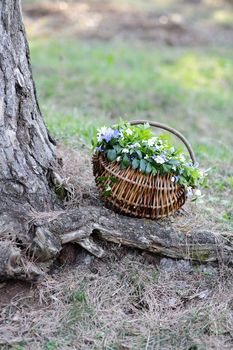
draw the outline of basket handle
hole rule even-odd
[[[194,165],[196,162],[196,160],[194,152],[190,144],[184,136],[178,131],[164,124],[157,122],[150,121],[144,120],[133,120],[128,122],[132,125],[143,124],[147,123],[151,126],[160,128],[166,130],[170,132],[176,136],[183,142],[187,149],[189,153],[191,159]]]

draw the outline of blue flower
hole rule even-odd
[[[108,142],[112,140],[112,138],[118,138],[120,134],[120,133],[118,129],[115,129],[103,127],[98,130],[97,137],[98,142],[100,142],[104,140],[108,143]]]
[[[115,129],[113,133],[113,137],[116,138],[118,138],[120,135],[120,133],[118,129]]]
[[[96,151],[103,151],[105,149],[101,146],[97,146],[96,149]]]
[[[103,141],[104,140],[108,143],[110,141],[114,138],[118,138],[120,135],[120,134],[119,130],[116,129],[114,130],[110,128],[109,127],[103,135],[101,135]]]
[[[109,129],[103,137],[103,139],[107,140],[105,141],[108,142],[113,138],[113,130]]]

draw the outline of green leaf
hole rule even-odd
[[[117,154],[120,154],[122,149],[123,148],[119,145],[115,145],[113,146],[116,151]]]
[[[126,169],[128,167],[124,165],[123,161],[121,161],[120,165],[120,169]]]
[[[152,169],[152,167],[150,163],[148,161],[146,167],[145,171],[147,174],[151,173]]]
[[[111,184],[117,183],[118,181],[118,179],[116,177],[112,176],[110,178]]]
[[[153,175],[155,176],[157,174],[157,170],[153,165],[152,167],[152,172],[151,170],[152,174]]]
[[[136,150],[136,152],[139,157],[139,159],[142,159],[142,152],[140,150]]]
[[[125,154],[122,160],[122,162],[124,166],[124,167],[128,167],[130,163],[130,161],[129,157]]]
[[[110,149],[109,151],[108,149],[107,155],[107,159],[110,161],[114,161],[116,159],[117,155],[116,150],[114,149]]]
[[[108,197],[111,196],[112,192],[111,190],[107,190],[102,192],[104,196]]]
[[[179,165],[179,161],[175,159],[170,159],[168,162],[169,164],[178,166]]]
[[[98,183],[102,183],[106,181],[108,178],[107,176],[99,176],[97,179]]]
[[[133,169],[137,169],[139,167],[139,163],[140,163],[138,159],[134,158],[132,162],[132,167]]]
[[[164,174],[171,173],[172,171],[172,166],[171,166],[167,164],[163,164],[161,167]]]
[[[120,146],[123,148],[124,148],[124,141],[120,139],[119,141],[118,141]]]
[[[143,159],[141,159],[140,162],[140,170],[143,172],[145,172],[146,166],[146,161]]]
[[[178,182],[180,183],[178,184],[184,185],[188,185],[188,183],[186,179],[184,179],[186,178],[181,175]]]

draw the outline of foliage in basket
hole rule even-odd
[[[185,187],[188,198],[194,194],[197,197],[201,195],[200,187],[206,185],[206,173],[202,171],[198,168],[198,163],[193,164],[187,154],[183,152],[182,148],[176,148],[172,143],[171,135],[165,134],[157,136],[153,133],[149,124],[147,123],[135,126],[129,124],[128,122],[121,121],[112,127],[103,127],[97,130],[96,138],[93,141],[94,150],[97,155],[101,153],[105,155],[109,162],[119,162],[121,170],[129,167],[136,169],[143,173],[156,175],[158,173],[161,175],[173,174],[171,181],[175,182]]]

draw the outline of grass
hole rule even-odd
[[[52,349],[65,350],[71,349],[94,350],[106,349],[153,350],[188,350],[231,349],[232,343],[232,319],[231,315],[232,295],[232,270],[226,268],[219,271],[215,268],[202,266],[192,266],[188,263],[175,262],[166,268],[167,261],[161,262],[159,266],[156,259],[139,253],[112,246],[111,256],[105,261],[96,261],[88,266],[84,261],[73,269],[67,266],[61,271],[57,271],[38,287],[34,289],[34,295],[38,296],[38,304],[32,306],[32,296],[20,298],[14,301],[14,307],[10,306],[6,307],[6,318],[5,329],[8,333],[9,339],[17,335],[22,338],[22,345],[11,349],[30,350]],[[20,323],[24,321],[23,334]],[[20,322],[16,322],[16,317]]]
[[[232,229],[232,188],[233,140],[232,136],[233,120],[233,49],[225,47],[195,47],[150,47],[146,44],[136,43],[129,44],[121,41],[107,42],[86,42],[69,39],[40,38],[30,43],[34,74],[37,85],[41,107],[49,129],[55,137],[68,144],[83,143],[89,146],[96,129],[100,125],[113,123],[120,117],[128,119],[150,119],[160,121],[168,124],[183,132],[190,141],[201,165],[205,169],[210,168],[210,187],[200,205],[203,211],[207,216],[212,212],[213,218],[220,224],[217,229],[223,228]]]
[[[228,147],[233,145],[231,134],[233,102],[233,83],[231,77],[233,73],[233,53],[231,49],[176,48],[162,47],[150,49],[146,46],[129,45],[121,42],[107,43],[90,43],[62,40],[47,39],[31,42],[31,51],[34,73],[39,93],[39,98],[48,124],[55,134],[63,131],[68,136],[75,134],[75,125],[81,120],[88,122],[95,120],[95,126],[104,122],[109,123],[121,116],[129,118],[146,118],[162,120],[184,131],[194,142],[198,134],[200,140],[210,139],[212,143],[210,148],[221,141]]]

